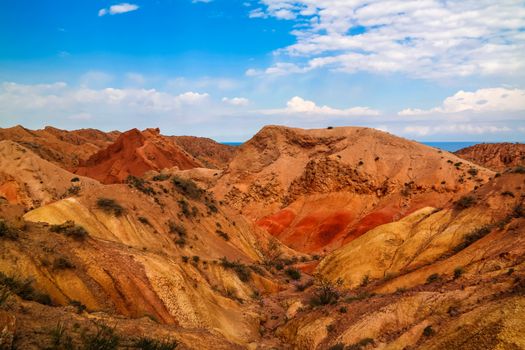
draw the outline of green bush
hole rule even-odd
[[[301,273],[298,269],[292,268],[288,268],[284,271],[291,279],[295,280],[299,280],[301,277]]]
[[[423,335],[426,337],[430,337],[431,336],[435,333],[431,325],[430,325],[426,327],[425,327],[423,331]]]
[[[55,259],[53,263],[53,268],[56,270],[62,270],[71,269],[75,268],[75,265],[68,260],[68,259],[64,257],[60,257],[56,259]]]
[[[232,269],[236,273],[240,280],[244,282],[248,282],[249,281],[251,277],[251,273],[249,268],[245,265],[237,261],[238,262],[233,262],[228,260],[228,259],[224,257],[222,258],[221,259],[221,266],[222,266],[227,269]]]
[[[179,342],[172,340],[168,339],[162,340],[157,340],[145,337],[142,337],[133,343],[133,348],[144,350],[172,350],[177,348]]]
[[[491,232],[491,226],[487,225],[486,225],[471,232],[465,236],[464,241],[454,248],[454,252],[458,252],[464,249],[485,236]]]
[[[365,291],[358,294],[357,295],[349,296],[345,298],[345,302],[350,303],[355,302],[353,301],[358,301],[367,299],[373,296],[374,295],[370,293]]]
[[[170,175],[166,174],[161,174],[163,173],[153,176],[153,181],[164,181],[170,178]]]
[[[216,233],[225,240],[228,241],[230,240],[229,235],[225,232],[221,230],[216,230]]]
[[[515,167],[512,171],[514,173],[525,174],[525,167],[521,166],[519,166]]]
[[[73,221],[66,221],[65,223],[57,225],[52,225],[49,230],[52,232],[64,234],[65,236],[70,237],[77,240],[82,240],[86,239],[89,235],[87,231],[81,226],[76,225]]]
[[[187,201],[183,199],[182,199],[178,201],[179,206],[183,215],[186,217],[190,218],[192,215],[192,214],[190,210],[189,205]]]
[[[138,221],[142,223],[143,224],[150,226],[151,226],[150,222],[149,221],[146,217],[139,216],[138,219]]]
[[[463,268],[461,267],[456,267],[454,271],[454,279],[457,279],[461,277],[464,272]]]
[[[19,236],[19,231],[9,226],[5,221],[0,219],[0,239],[4,238],[7,239],[13,240],[17,240]]]
[[[8,290],[12,293],[17,295],[23,299],[37,302],[46,305],[51,305],[51,298],[46,294],[38,292],[33,288],[31,280],[22,280],[18,278],[12,276],[8,276],[1,272],[0,273],[0,288],[4,288]]]
[[[185,179],[181,177],[177,176],[173,176],[172,181],[173,185],[182,193],[188,197],[192,199],[200,199],[204,191],[197,186],[191,179]]]
[[[360,286],[362,287],[366,287],[370,282],[370,278],[369,275],[364,275],[366,276],[363,276]]]
[[[75,300],[71,300],[69,303],[70,305],[75,307],[77,309],[77,313],[80,314],[86,310],[87,308],[86,306],[79,301]]]
[[[334,303],[340,298],[340,293],[335,284],[325,279],[317,279],[316,287],[314,295],[310,300],[310,305],[315,306],[326,305]]]
[[[169,220],[168,225],[170,233],[175,233],[179,235],[181,237],[185,237],[187,234],[186,228],[181,224],[177,224]]]
[[[133,187],[142,192],[148,195],[154,195],[155,193],[154,189],[151,187],[147,181],[141,178],[136,177],[132,175],[129,175],[126,180],[126,183],[131,187]]]
[[[73,342],[72,337],[66,334],[66,329],[63,324],[64,323],[59,322],[50,332],[51,340],[51,345],[43,349],[50,350],[71,350],[75,349]]]
[[[474,168],[470,168],[468,171],[469,174],[473,176],[476,176],[478,173],[478,169]]]
[[[95,333],[86,333],[82,334],[83,348],[85,350],[114,350],[118,349],[119,344],[120,340],[119,336],[115,334],[114,328],[111,328],[103,324],[97,323],[97,329]]]
[[[113,199],[105,198],[99,198],[97,201],[97,206],[102,210],[108,213],[111,213],[117,217],[122,215],[124,211],[124,208]]]
[[[301,291],[301,292],[314,285],[314,280],[312,279],[302,284],[297,284],[296,287],[297,291]]]
[[[439,274],[435,273],[430,275],[427,277],[426,283],[429,284],[436,282],[441,280],[441,278]]]
[[[468,208],[475,204],[476,201],[474,197],[470,196],[462,196],[455,204],[455,208],[460,210]]]

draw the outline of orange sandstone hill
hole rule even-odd
[[[319,252],[332,250],[351,241],[376,226],[398,220],[417,210],[428,206],[443,207],[453,202],[466,193],[488,181],[493,172],[449,153],[373,129],[348,127],[311,130],[274,126],[268,126],[239,148],[238,152],[212,189],[218,198],[235,208],[290,247],[305,252]]]
[[[138,176],[142,176],[148,171],[154,170],[158,171],[166,168],[177,167],[182,170],[200,167],[201,164],[177,145],[171,138],[160,135],[159,129],[147,129],[142,132],[135,128],[120,135],[116,141],[105,149],[98,152],[86,160],[81,162],[79,166],[73,171],[77,174],[94,178],[104,183],[114,183],[123,182],[129,175]]]
[[[497,143],[487,144],[483,144],[479,144],[459,150],[455,153],[457,156],[495,171],[503,171],[506,169],[518,166],[525,166],[525,144],[515,143]]]
[[[128,173],[138,177],[131,182],[106,184],[71,172],[16,141],[0,140],[0,349],[91,349],[95,343],[110,349],[294,349],[317,350],[352,349],[484,349],[525,349],[525,176],[519,167],[499,174],[460,159],[451,154],[372,129],[354,128],[307,130],[269,126],[240,148],[226,169],[184,168],[183,158],[192,166],[201,164],[176,145],[172,138],[161,136],[157,130],[130,130],[102,152],[92,166],[90,176],[125,178]]]
[[[221,144],[213,140],[208,138],[189,136],[173,136],[172,138],[175,142],[178,145],[188,153],[197,159],[207,168],[212,168],[221,169],[227,166],[234,156],[238,148],[237,147]]]
[[[33,151],[41,157],[62,167],[67,168],[77,166],[81,160],[85,159],[114,142],[120,133],[116,131],[105,133],[101,131],[93,129],[83,129],[71,131],[62,130],[48,126],[41,130],[30,130],[19,125],[11,128],[0,129],[0,140],[11,140]]]

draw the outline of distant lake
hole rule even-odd
[[[440,149],[451,152],[454,152],[463,148],[469,147],[481,143],[479,142],[422,142],[423,144]]]
[[[474,145],[479,143],[481,142],[422,142],[423,144],[450,152],[454,152],[460,149]],[[239,146],[243,144],[242,142],[223,142],[223,144],[233,146]]]

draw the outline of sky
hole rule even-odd
[[[329,126],[368,126],[419,141],[525,142],[525,2],[512,0],[205,0],[70,1],[0,0],[0,127],[19,125],[34,129],[50,125],[64,129],[95,128],[107,131],[160,127],[162,134],[207,136],[219,141],[245,141],[265,125],[274,124],[308,128],[323,128]]]

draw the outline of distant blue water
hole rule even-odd
[[[474,145],[480,143],[478,142],[422,142],[423,144],[450,152],[454,152],[460,149]],[[239,146],[243,144],[242,142],[223,142],[223,144],[233,146]]]
[[[453,152],[463,148],[472,146],[481,143],[479,142],[421,142],[424,144],[433,147],[441,149],[446,151]]]
[[[243,144],[243,142],[222,142],[222,144],[232,146],[239,146]]]

